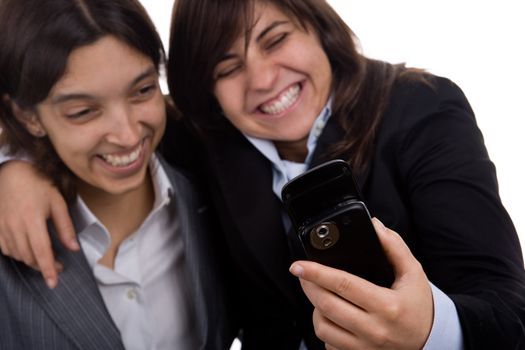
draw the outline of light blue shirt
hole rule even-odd
[[[272,162],[273,166],[273,191],[281,200],[281,191],[284,185],[293,178],[301,174],[307,170],[318,139],[331,115],[331,107],[332,101],[330,98],[327,104],[316,119],[310,132],[307,142],[308,153],[304,163],[299,163],[281,159],[273,142],[269,140],[256,138],[246,135],[245,136],[264,156]],[[428,339],[423,349],[426,350],[463,350],[463,337],[458,315],[454,304],[450,298],[437,287],[430,283],[433,297],[434,309],[434,316],[432,328]],[[283,212],[283,222],[287,231],[291,225],[287,215]],[[300,347],[300,350],[306,349],[303,342]]]

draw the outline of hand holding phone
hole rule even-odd
[[[293,179],[284,186],[282,193],[284,204],[292,222],[293,227],[298,235],[308,259],[332,267],[346,271],[366,279],[375,284],[385,287],[390,287],[394,280],[393,270],[385,255],[374,228],[367,208],[362,200],[351,172],[350,166],[343,160],[333,160],[318,166]]]

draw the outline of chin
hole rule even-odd
[[[119,195],[128,193],[136,190],[140,188],[144,184],[145,180],[145,176],[141,176],[140,178],[136,179],[130,179],[117,181],[112,184],[110,183],[106,185],[104,190],[108,193],[115,195]]]

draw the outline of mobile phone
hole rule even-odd
[[[377,236],[368,210],[357,187],[349,165],[345,161],[337,159],[320,165],[311,169],[288,182],[282,189],[283,202],[291,220],[293,227],[298,235],[307,258],[325,265],[346,271],[361,277],[377,285],[390,288],[394,280],[393,268],[388,261]]]

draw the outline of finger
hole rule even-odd
[[[324,342],[327,349],[359,349],[355,335],[333,323],[322,315],[317,309],[314,309],[312,319],[314,326],[316,336]]]
[[[62,263],[58,261],[55,261],[54,264],[54,266],[56,270],[59,274],[62,272],[63,272],[64,268]]]
[[[396,281],[409,271],[416,266],[413,262],[417,262],[410,250],[399,235],[396,232],[385,227],[379,219],[373,217],[372,221],[388,260],[392,265],[394,269],[396,277]]]
[[[4,256],[10,256],[10,252],[8,248],[4,238],[0,236],[0,250]]]
[[[329,344],[326,344],[325,342],[325,346],[326,350],[346,350],[342,348],[340,349],[335,347]]]
[[[52,196],[50,205],[51,209],[51,218],[56,228],[58,237],[62,244],[69,249],[77,252],[80,248],[69,213],[67,209],[67,205],[65,201],[62,196],[59,194],[55,196]]]
[[[58,261],[55,261],[54,264],[54,266],[58,274],[60,274],[62,271],[63,273],[64,268],[62,263]],[[35,260],[34,264],[26,264],[35,270],[38,271],[40,271],[40,269]]]
[[[315,308],[323,317],[342,328],[357,334],[359,334],[362,330],[370,321],[370,317],[366,311],[326,289],[322,288],[315,284],[301,279],[300,281],[304,292]]]
[[[23,234],[14,235],[17,255],[18,255],[16,259],[23,262],[27,265],[33,268],[37,267],[36,259],[35,258],[33,252],[30,247],[29,241],[27,235]]]
[[[15,245],[10,238],[4,238],[3,244],[5,252],[6,252],[5,255],[10,257],[18,261],[20,261],[20,257],[17,251],[16,250]]]
[[[304,280],[311,282],[340,296],[350,302],[366,310],[371,309],[374,305],[388,289],[376,285],[364,279],[345,271],[336,269],[310,261],[297,261],[292,264],[290,271],[296,276]]]
[[[39,269],[46,283],[50,289],[55,288],[58,282],[58,273],[55,264],[54,254],[53,253],[50,238],[45,225],[36,225],[34,234],[29,234],[29,242]]]

